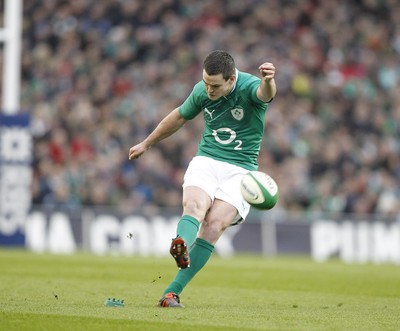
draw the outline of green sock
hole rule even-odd
[[[193,217],[188,215],[183,215],[180,220],[177,226],[177,235],[185,240],[188,248],[190,248],[193,244],[196,238],[198,230],[199,230],[199,221]]]
[[[190,267],[178,271],[178,272],[174,279],[164,292],[163,295],[170,292],[173,292],[179,295],[185,287],[197,273],[206,264],[210,257],[215,247],[210,243],[200,238],[197,238],[194,243],[193,248],[189,251],[190,261]]]

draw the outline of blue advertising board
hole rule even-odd
[[[29,127],[29,114],[24,114],[8,115],[0,114],[0,245],[24,246],[25,242],[25,224],[31,205],[31,195],[30,191],[32,175],[31,165],[32,161],[32,139]]]

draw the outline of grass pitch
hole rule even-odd
[[[180,296],[185,309],[163,309],[155,306],[162,292],[176,272],[175,262],[170,258],[100,257],[81,253],[71,256],[59,256],[44,254],[35,254],[24,251],[2,249],[0,253],[0,330],[162,330],[286,330],[400,330],[400,267],[392,265],[347,265],[337,261],[318,264],[306,258],[292,257],[269,259],[257,256],[239,256],[229,259],[222,259],[214,255],[209,263]],[[110,308],[103,305],[108,296],[126,300],[124,308]]]

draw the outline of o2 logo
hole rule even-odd
[[[223,145],[227,145],[233,142],[236,144],[234,148],[236,150],[242,150],[242,140],[235,140],[237,135],[235,131],[229,128],[220,128],[218,129],[213,131],[212,133],[214,137],[217,142]],[[219,132],[220,133],[226,138],[226,133],[230,135],[224,140],[219,136]]]

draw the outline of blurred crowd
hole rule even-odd
[[[51,0],[24,0],[22,75],[22,106],[32,114],[32,130],[34,138],[34,162],[33,203],[79,209],[83,205],[109,205],[128,212],[147,204],[169,207],[180,206],[183,174],[189,161],[196,152],[202,128],[201,117],[189,122],[176,134],[150,149],[142,158],[132,162],[127,159],[129,148],[143,139],[167,113],[182,103],[201,76],[203,58],[211,50],[224,48],[234,56],[238,69],[258,75],[258,65],[267,61],[275,63],[278,92],[267,113],[265,137],[259,159],[260,169],[274,177],[280,187],[280,199],[277,208],[288,211],[371,214],[394,216],[400,214],[400,8],[397,0],[292,0],[81,0],[73,1]]]

